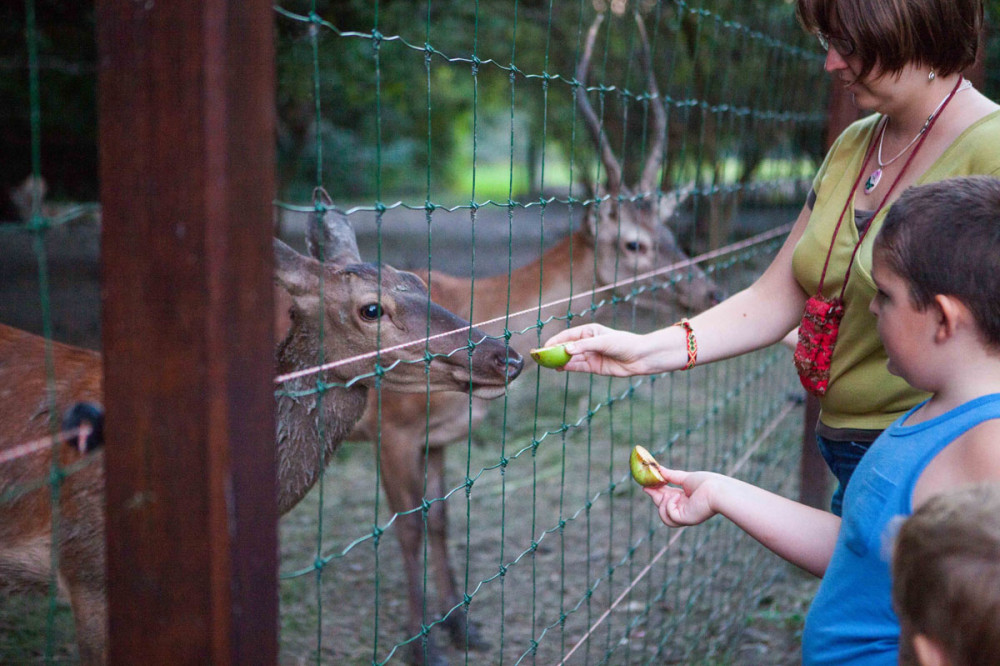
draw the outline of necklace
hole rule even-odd
[[[973,83],[960,77],[960,83],[950,92],[941,101],[928,117],[919,131],[902,150],[889,160],[883,160],[882,155],[884,137],[890,118],[886,117],[880,132],[877,155],[878,167],[871,172],[864,185],[864,191],[866,195],[871,193],[879,184],[884,168],[897,160],[908,151],[927,130],[933,120],[941,111],[950,98],[955,94],[971,87]]]

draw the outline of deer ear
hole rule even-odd
[[[351,264],[361,263],[354,230],[344,213],[334,208],[332,200],[323,188],[315,188],[313,199],[317,210],[310,216],[307,231],[307,247],[310,255],[323,263],[332,263],[340,266]]]
[[[275,282],[288,292],[299,308],[308,312],[313,310],[318,303],[319,283],[318,271],[320,267],[318,263],[300,254],[279,239],[273,238],[275,258]]]
[[[682,187],[678,188],[659,197],[657,215],[658,220],[663,224],[667,224],[672,217],[684,206],[694,191],[695,187],[693,182]]]

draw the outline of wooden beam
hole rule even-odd
[[[105,364],[107,508],[111,663],[230,664],[276,663],[277,657],[277,530],[273,401],[272,204],[274,193],[274,78],[273,9],[267,0],[174,0],[170,2],[97,0],[103,283],[103,343]]]

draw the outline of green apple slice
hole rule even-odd
[[[549,368],[561,368],[570,360],[571,356],[566,350],[563,344],[553,346],[533,349],[529,352],[531,357],[541,366]]]
[[[640,445],[635,445],[630,456],[630,469],[633,479],[638,483],[644,487],[654,487],[668,483],[659,470],[656,460],[647,449]]]

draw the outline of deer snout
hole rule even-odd
[[[500,370],[506,377],[507,381],[512,381],[518,377],[524,366],[524,359],[518,352],[511,347],[507,346],[502,358],[497,359]]]
[[[486,338],[476,347],[472,359],[472,394],[478,397],[491,399],[502,395],[507,383],[515,379],[520,373],[524,366],[524,361],[521,355],[513,348],[495,339]]]
[[[71,443],[82,453],[87,453],[102,446],[104,442],[103,431],[104,411],[100,406],[86,402],[77,402],[65,414],[62,423],[63,430],[81,429],[77,436]]]

